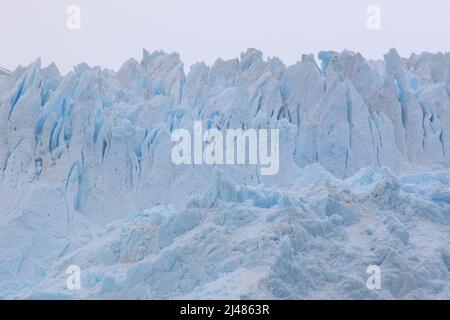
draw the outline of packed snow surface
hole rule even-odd
[[[42,68],[39,60],[10,74],[0,75],[0,298],[89,299],[249,299],[253,298],[272,299],[330,298],[349,299],[450,299],[450,53],[424,54],[401,58],[393,49],[380,61],[369,61],[351,51],[319,53],[320,67],[312,55],[304,55],[301,61],[287,68],[278,58],[264,60],[261,52],[250,48],[237,59],[226,61],[219,59],[211,67],[199,62],[186,74],[178,54],[144,51],[143,61],[129,60],[116,72],[82,64],[66,75],[61,75],[55,65]],[[275,176],[260,176],[258,165],[174,165],[171,160],[171,132],[178,128],[192,129],[193,121],[202,121],[205,128],[280,128],[280,170]],[[373,265],[381,267],[381,289],[368,289],[366,267]],[[67,267],[77,265],[81,271],[81,288],[75,291],[67,287]]]

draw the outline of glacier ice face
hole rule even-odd
[[[53,64],[43,69],[39,60],[0,79],[0,298],[249,298],[437,298],[449,296],[450,264],[450,195],[449,190],[450,54],[422,54],[403,59],[393,49],[380,61],[369,61],[351,51],[319,53],[322,64],[318,67],[312,55],[304,55],[296,65],[286,66],[277,58],[264,60],[261,52],[250,48],[237,59],[226,61],[218,59],[212,67],[198,62],[186,76],[180,55],[145,51],[141,63],[131,58],[116,72],[82,64],[64,77]],[[276,176],[261,176],[257,166],[175,166],[170,159],[172,130],[192,127],[193,121],[202,121],[207,128],[280,128],[280,170]],[[83,288],[78,292],[67,290],[65,269],[74,263],[83,269]],[[366,267],[371,264],[382,266],[382,290],[374,292],[365,287]]]
[[[363,169],[349,179],[342,180],[334,177],[318,165],[306,167],[290,188],[269,188],[261,186],[235,186],[218,175],[213,186],[205,195],[194,197],[181,209],[165,205],[156,206],[148,210],[132,212],[128,217],[111,223],[95,234],[89,243],[60,256],[38,283],[22,290],[14,298],[127,299],[261,299],[312,298],[385,299],[446,298],[450,295],[449,234],[450,197],[441,193],[448,188],[450,179],[448,171],[437,168],[397,178],[390,170]],[[366,288],[366,268],[370,265],[380,265],[382,272],[382,290],[372,291]],[[82,269],[82,290],[72,291],[66,288],[66,267],[75,264]]]

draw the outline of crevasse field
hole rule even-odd
[[[304,55],[299,63],[287,67],[277,58],[264,59],[261,52],[250,48],[237,59],[226,61],[218,59],[214,65],[195,64],[186,75],[178,54],[144,51],[143,61],[129,60],[116,72],[82,64],[66,75],[61,75],[55,65],[42,67],[39,60],[9,76],[0,76],[0,299],[40,298],[57,299],[305,299],[449,299],[450,291],[450,54],[421,54],[402,59],[393,49],[380,61],[369,61],[351,51],[319,53],[320,67],[312,56]],[[280,128],[280,170],[275,176],[261,176],[257,165],[174,165],[171,160],[171,132],[178,128],[192,128],[192,122],[201,120],[207,128]],[[81,268],[81,290],[68,290],[66,269],[73,264]],[[381,267],[381,289],[371,291],[366,285],[368,265]]]

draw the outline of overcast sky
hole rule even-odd
[[[159,49],[179,52],[188,69],[194,62],[203,61],[211,65],[218,56],[227,59],[236,57],[247,48],[252,47],[262,50],[265,56],[277,56],[287,64],[295,63],[303,53],[317,53],[321,50],[341,50],[345,48],[360,52],[366,57],[379,60],[389,48],[394,47],[405,57],[414,52],[450,51],[450,0],[243,0],[31,0],[0,0],[0,65],[12,69],[20,65],[26,65],[38,57],[42,57],[44,65],[55,62],[63,73],[71,70],[74,65],[82,62],[117,69],[130,57],[141,58],[143,47],[151,51]],[[70,5],[78,5],[81,10],[81,30],[70,30],[66,27],[67,17],[66,9]],[[369,30],[366,25],[368,15],[365,10],[373,3],[381,8],[381,30]]]

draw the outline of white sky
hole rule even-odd
[[[187,68],[198,60],[212,64],[218,56],[227,59],[236,57],[247,48],[254,47],[263,51],[265,56],[277,56],[287,64],[295,63],[303,53],[317,53],[321,50],[341,50],[345,48],[360,52],[367,58],[379,59],[393,46],[405,57],[414,52],[450,51],[450,0],[157,0],[0,0],[0,65],[12,69],[19,65],[25,65],[41,56],[45,65],[55,61],[62,72],[70,71],[74,65],[83,62],[93,65],[117,69],[130,57],[141,59],[143,47],[151,51],[161,49],[169,52],[178,51]],[[367,7],[373,4],[379,5],[382,14],[381,29],[377,31],[366,29]],[[74,4],[81,8],[81,31],[71,31],[66,28],[67,7]]]

